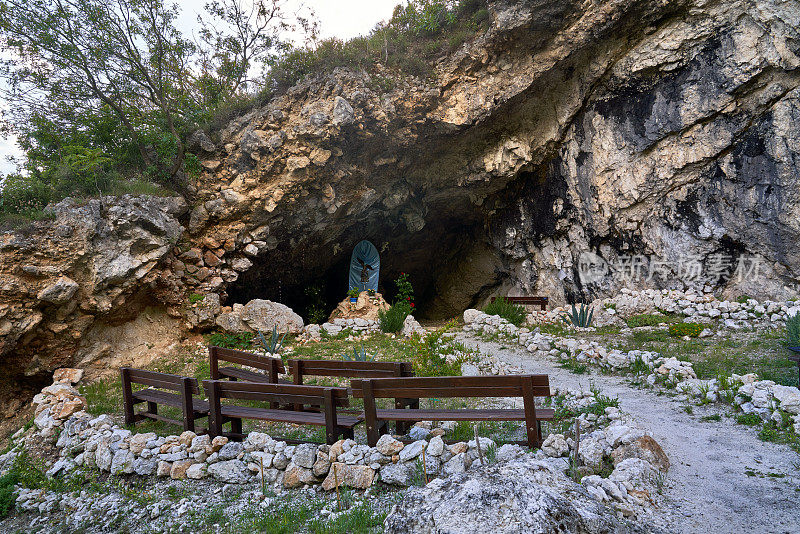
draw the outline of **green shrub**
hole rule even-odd
[[[205,297],[205,295],[197,293],[193,293],[189,295],[188,299],[190,303],[191,304],[195,304],[203,301]]]
[[[638,315],[633,315],[625,319],[627,326],[632,328],[646,326],[654,326],[666,322],[666,318],[662,315],[654,314],[636,314]]]
[[[743,294],[736,298],[736,302],[737,302],[741,304],[746,304],[752,297],[748,296],[750,295]]]
[[[379,323],[381,331],[385,333],[396,333],[402,330],[404,321],[411,312],[411,307],[405,302],[398,302],[385,311],[380,309],[379,313]]]
[[[246,332],[245,333],[235,334],[220,332],[207,335],[207,342],[212,345],[224,348],[243,350],[250,350],[252,347],[253,341],[255,334]]]
[[[525,320],[527,314],[523,306],[510,302],[503,296],[497,298],[484,307],[483,312],[489,315],[497,315],[508,321],[510,323],[516,326],[520,326]]]
[[[39,179],[34,177],[17,175],[9,175],[4,180],[0,189],[0,212],[25,214],[39,212],[51,201],[52,193],[50,187]]]
[[[443,335],[454,326],[456,322],[452,321],[443,327],[423,337],[418,335],[412,336],[406,348],[409,353],[417,376],[461,376],[461,365],[464,361],[464,357],[455,357],[452,362],[447,362],[447,355],[455,353],[453,345],[442,339]]]
[[[738,424],[754,426],[754,425],[758,425],[762,423],[761,417],[755,413],[749,413],[747,414],[741,414],[737,416],[736,420]]]
[[[411,311],[414,311],[415,305],[415,299],[413,287],[409,279],[407,274],[403,272],[395,281],[396,290],[395,303],[402,303],[407,304]]]
[[[669,334],[674,337],[681,337],[685,336],[694,337],[698,337],[705,328],[703,324],[695,323],[680,322],[669,325]]]
[[[0,519],[6,518],[13,509],[15,504],[16,494],[13,487],[19,482],[19,477],[16,469],[12,468],[5,476],[0,477]]]
[[[800,313],[798,313],[793,316],[788,317],[786,323],[786,342],[789,347],[800,347]]]

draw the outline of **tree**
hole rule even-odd
[[[302,7],[292,14],[288,13],[286,0],[254,0],[248,3],[241,0],[214,0],[206,4],[205,8],[212,18],[197,17],[201,28],[199,33],[201,44],[197,47],[200,54],[201,77],[208,92],[207,99],[210,103],[235,95],[239,92],[252,90],[254,84],[263,83],[266,67],[291,48],[291,43],[285,39],[286,35],[300,30],[307,40],[316,40],[317,26],[313,13]]]
[[[4,90],[11,109],[4,120],[5,126],[18,130],[38,119],[49,121],[53,124],[75,125],[78,117],[101,116],[110,111],[134,144],[145,167],[158,172],[175,186],[185,160],[182,124],[191,112],[191,76],[187,76],[195,49],[194,44],[183,38],[173,23],[179,11],[177,5],[167,6],[160,0],[0,0],[0,27],[2,48],[10,58],[2,60],[0,67],[8,85]]]

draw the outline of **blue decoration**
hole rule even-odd
[[[349,277],[349,289],[357,289],[360,291],[373,290],[377,292],[378,288],[380,261],[378,250],[370,241],[363,240],[354,247],[351,258]]]

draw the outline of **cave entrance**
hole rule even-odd
[[[305,322],[324,323],[337,305],[347,297],[352,253],[354,246],[363,240],[373,242],[380,256],[380,270],[377,289],[390,304],[396,296],[395,280],[403,273],[407,273],[414,288],[416,304],[415,317],[426,319],[441,319],[451,317],[462,310],[440,312],[439,307],[431,305],[441,288],[437,288],[437,281],[457,264],[467,245],[481,238],[477,225],[443,219],[415,233],[390,231],[384,228],[353,229],[334,243],[326,242],[320,237],[306,239],[290,248],[280,248],[253,259],[253,266],[228,286],[226,304],[240,303],[244,304],[253,299],[267,299],[285,304],[302,316]]]

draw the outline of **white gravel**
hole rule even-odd
[[[577,375],[559,367],[555,362],[539,358],[520,348],[510,347],[462,334],[458,337],[469,346],[474,347],[526,372],[548,374],[553,386],[588,389],[593,382],[604,394],[619,397],[621,409],[633,416],[642,427],[650,430],[669,458],[671,463],[663,495],[658,500],[663,505],[662,513],[676,533],[800,533],[800,456],[785,445],[763,442],[752,427],[737,425],[733,419],[724,417],[719,421],[701,421],[701,415],[714,413],[714,408],[696,407],[693,415],[686,414],[682,403],[668,396],[630,386],[624,377],[593,374]]]

